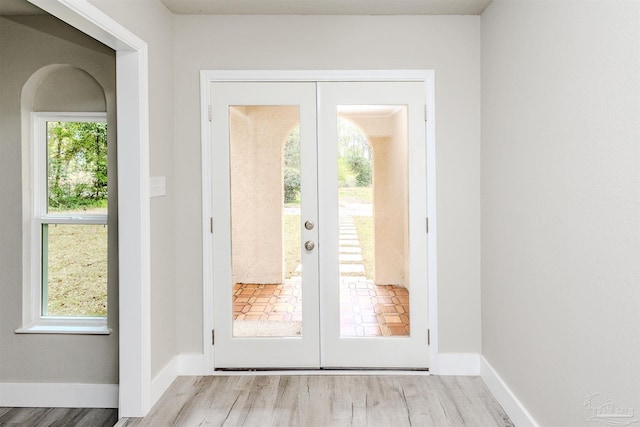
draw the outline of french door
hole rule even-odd
[[[212,185],[213,191],[214,367],[218,368],[428,368],[427,266],[426,211],[425,95],[423,82],[215,82],[211,84]]]

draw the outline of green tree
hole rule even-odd
[[[69,209],[84,207],[103,206],[107,200],[107,130],[106,123],[98,122],[48,122],[47,127],[48,190],[49,207],[54,210]]]
[[[287,138],[284,148],[284,169],[283,174],[284,196],[284,203],[294,203],[299,201],[300,185],[300,129],[297,125],[291,132]]]

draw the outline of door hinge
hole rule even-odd
[[[213,115],[212,111],[212,107],[210,104],[208,107],[208,120],[211,121],[212,121],[212,117]]]
[[[427,216],[426,221],[426,232],[428,235],[429,231],[429,220]]]
[[[425,103],[424,110],[424,121],[427,122],[428,118],[427,120],[428,114],[427,106]]]
[[[216,331],[212,330],[211,339],[212,341],[212,345],[215,345],[215,332]]]
[[[431,345],[430,340],[430,329],[428,329],[427,334],[428,345]]]
[[[210,233],[213,234],[213,219],[214,218],[210,217]]]

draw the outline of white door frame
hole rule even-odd
[[[203,350],[207,365],[207,374],[213,374],[215,369],[211,339],[211,332],[213,328],[213,239],[210,229],[210,218],[212,218],[212,202],[211,163],[212,159],[210,121],[209,123],[210,82],[288,82],[307,81],[311,82],[332,81],[366,82],[385,81],[413,81],[424,82],[427,106],[426,117],[426,126],[427,206],[429,222],[429,232],[427,236],[428,298],[428,311],[430,330],[429,369],[432,374],[438,374],[438,326],[437,303],[437,243],[435,145],[435,74],[433,70],[351,70],[347,71],[279,70],[203,70],[200,74],[201,106],[202,193],[203,266]]]
[[[149,144],[147,44],[87,0],[27,0],[35,5],[77,29],[116,50],[118,183],[119,269],[119,417],[143,417],[151,408],[150,296],[150,215],[149,192]]]

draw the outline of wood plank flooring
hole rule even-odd
[[[118,426],[198,426],[289,427],[302,426],[311,427],[356,426],[370,427],[461,426],[485,427],[514,425],[488,390],[480,377],[461,377],[373,375],[307,376],[271,375],[231,376],[179,377],[167,391],[147,417],[121,420]]]
[[[27,427],[112,427],[116,424],[118,415],[117,409],[66,408],[12,408],[0,407],[0,426]]]

